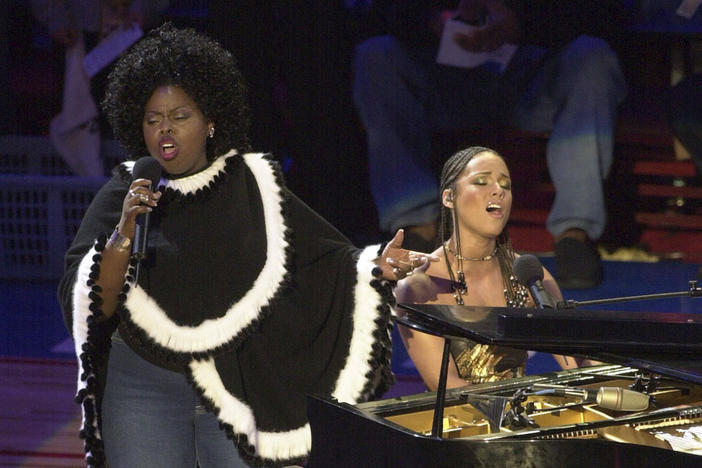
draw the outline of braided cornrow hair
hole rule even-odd
[[[474,146],[461,150],[454,154],[444,163],[441,174],[439,195],[449,188],[454,194],[456,190],[456,181],[470,160],[477,155],[484,152],[491,153],[501,158],[503,157],[495,151],[486,147]],[[508,303],[518,301],[517,288],[512,279],[513,275],[513,264],[516,257],[507,232],[506,227],[496,238],[497,256],[502,276],[506,299]],[[454,225],[459,228],[455,222],[452,209],[442,205],[439,238],[442,245],[450,238],[454,230]]]

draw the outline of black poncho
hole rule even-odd
[[[138,287],[134,287],[134,267],[127,271],[116,317],[99,321],[101,299],[95,281],[100,271],[101,251],[120,218],[122,202],[131,181],[132,162],[123,163],[95,197],[66,256],[66,272],[59,288],[59,296],[79,357],[78,401],[84,412],[83,429],[88,465],[104,464],[99,409],[110,336],[118,322],[121,336],[140,356],[160,366],[184,372],[208,408],[214,412],[249,464],[280,465],[304,462],[312,443],[304,405],[307,393],[328,395],[343,402],[358,402],[386,390],[391,382],[389,324],[391,294],[388,284],[371,276],[378,246],[359,250],[284,187],[278,167],[270,158],[260,154],[238,155],[233,151],[217,159],[200,173],[177,179],[161,179],[160,188],[164,195],[151,215],[148,258],[139,273]]]

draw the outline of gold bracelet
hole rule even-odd
[[[109,240],[113,249],[117,250],[119,252],[125,252],[130,250],[131,244],[131,239],[122,235],[116,226]]]

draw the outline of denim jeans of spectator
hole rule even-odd
[[[112,337],[112,347],[109,358],[107,384],[102,405],[102,427],[107,462],[111,468],[196,468],[232,468],[248,466],[240,457],[234,444],[219,427],[216,417],[199,404],[197,396],[184,375],[152,365],[135,354],[118,335]]]
[[[503,72],[488,66],[466,69],[435,64],[435,50],[407,48],[392,36],[378,36],[365,41],[357,47],[354,68],[354,101],[366,131],[368,142],[370,185],[378,210],[381,230],[391,232],[401,227],[429,223],[438,218],[439,208],[438,180],[431,167],[431,136],[433,131],[508,124],[526,130],[550,132],[546,155],[549,172],[557,193],[547,221],[547,228],[555,236],[570,228],[584,229],[592,239],[600,238],[606,223],[603,182],[611,167],[617,106],[626,95],[626,86],[617,56],[605,41],[587,36],[580,36],[559,51],[551,52],[532,46],[520,46],[508,67]]]

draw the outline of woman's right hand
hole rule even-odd
[[[103,251],[100,274],[96,281],[101,290],[102,304],[102,314],[100,321],[110,317],[116,312],[119,301],[118,296],[123,286],[125,273],[127,269],[131,250],[128,243],[124,248],[117,245],[115,249],[114,233],[107,243],[108,248]],[[161,196],[161,192],[154,192],[149,189],[150,181],[146,179],[141,178],[135,180],[131,183],[123,201],[122,212],[117,231],[122,237],[133,239],[136,232],[136,220],[137,216],[148,213],[156,206]]]
[[[117,228],[120,234],[129,238],[133,238],[136,230],[136,219],[138,215],[145,214],[151,211],[157,206],[158,202],[162,195],[160,191],[153,192],[149,189],[150,181],[142,178],[134,180],[131,184],[127,193],[124,198],[121,217]]]

